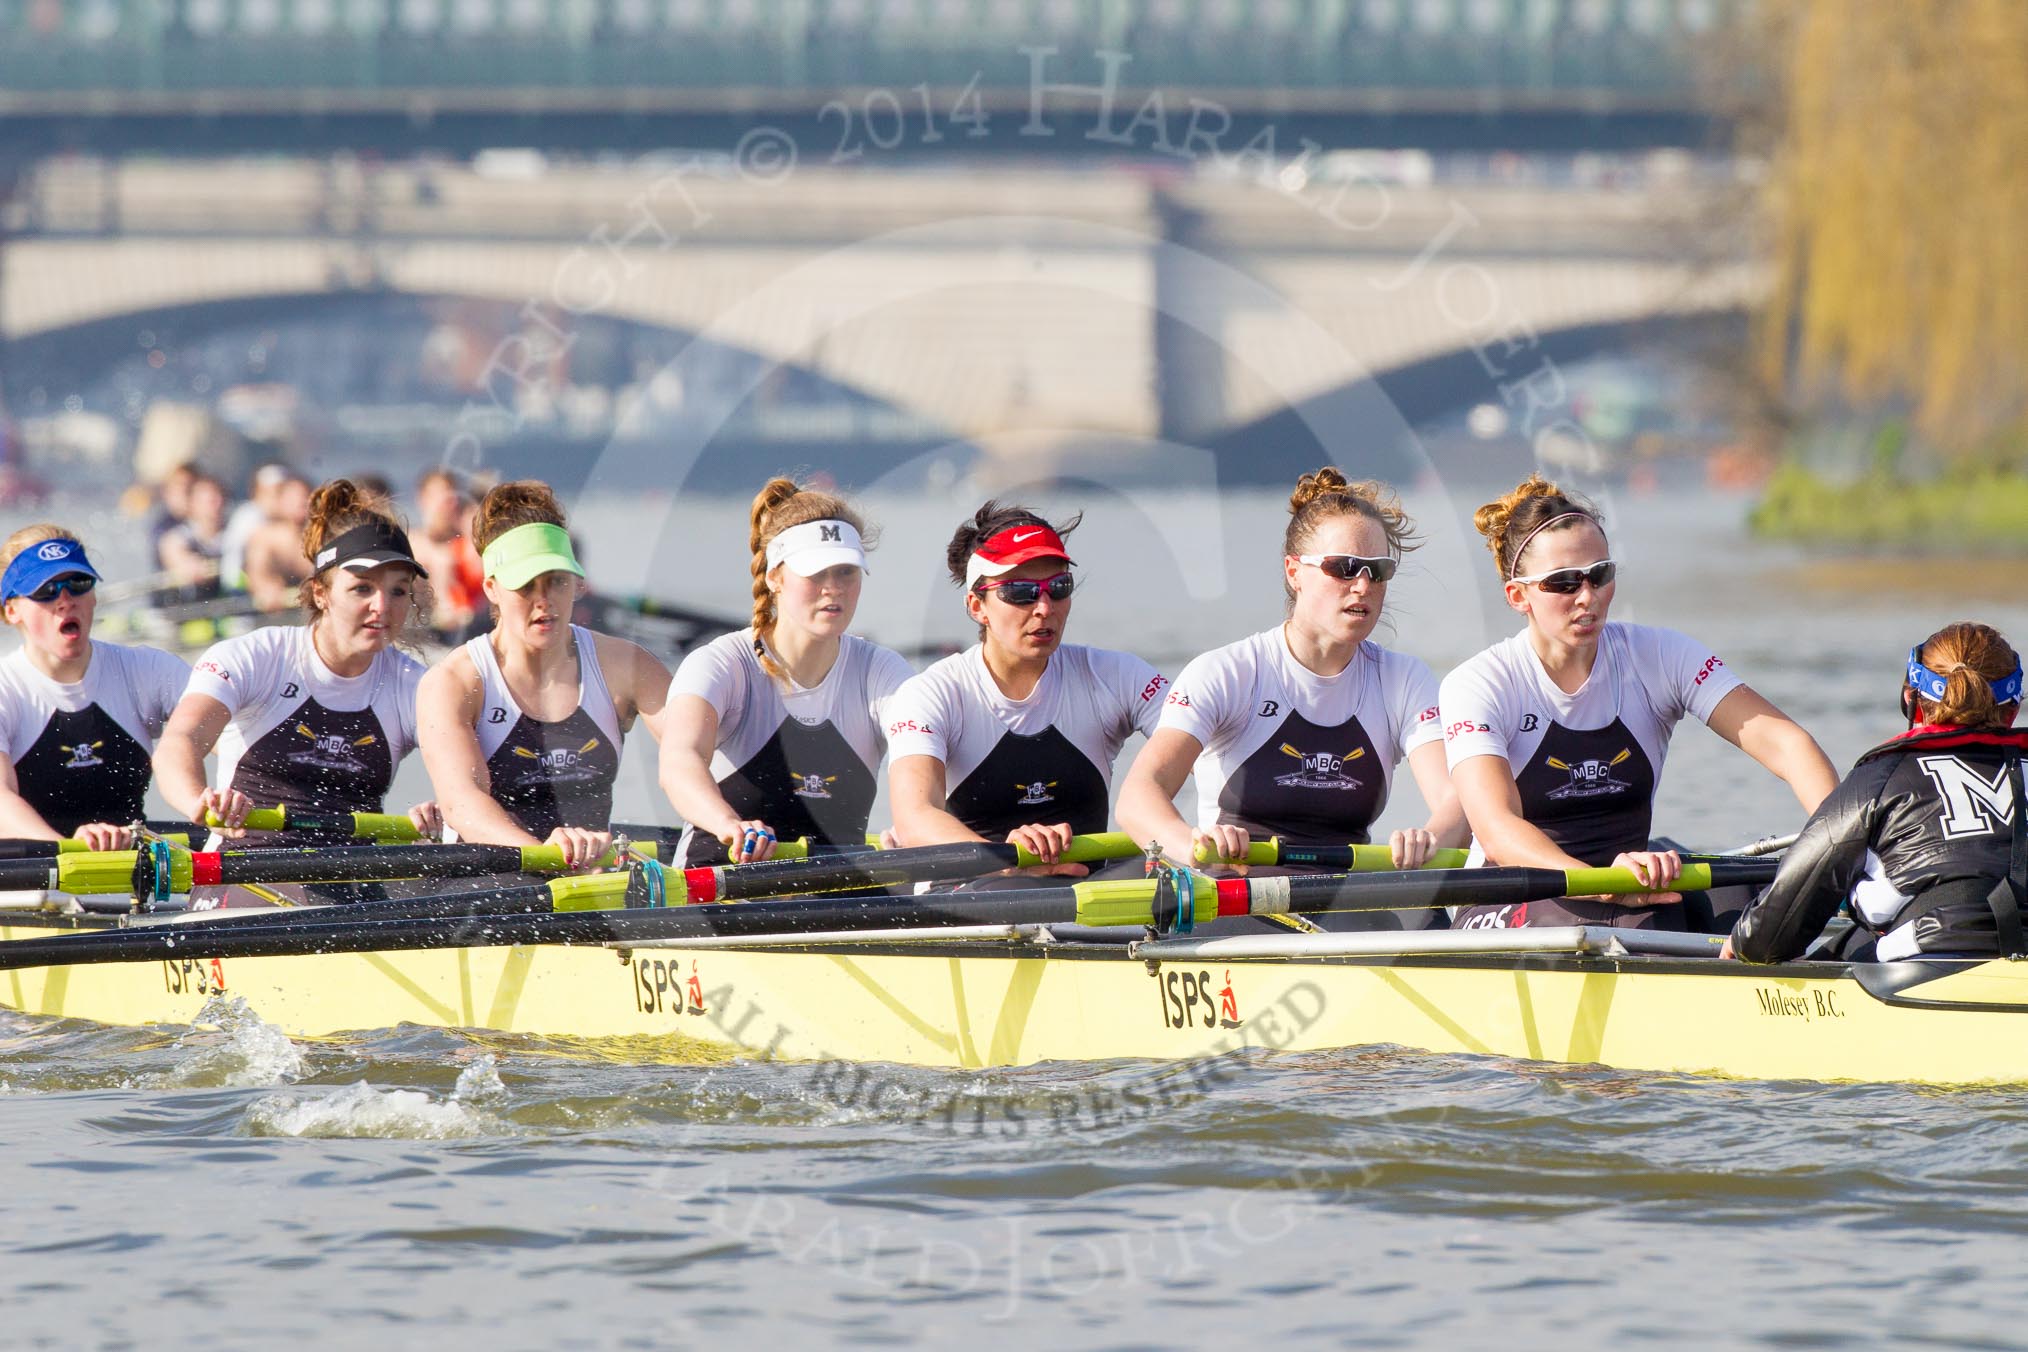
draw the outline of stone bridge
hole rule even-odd
[[[529,341],[567,341],[572,326],[595,313],[698,334],[825,376],[987,447],[1074,436],[1204,442],[1311,398],[1466,350],[1511,404],[1525,404],[1542,345],[1554,333],[1738,309],[1760,286],[1720,165],[1662,159],[1616,179],[1462,182],[1360,157],[1206,167],[919,169],[746,164],[724,157],[609,167],[554,167],[533,156],[468,166],[353,161],[45,162],[0,213],[0,339],[33,340],[99,321],[258,297],[320,298],[373,289],[505,301],[525,308]],[[509,400],[533,349],[503,344],[489,372],[492,397]]]

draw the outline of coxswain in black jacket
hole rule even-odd
[[[1730,944],[1736,957],[1761,964],[1799,957],[1846,901],[1851,900],[1857,928],[1845,956],[1888,960],[1924,954],[1993,955],[2020,944],[2019,890],[2007,884],[2020,815],[2018,765],[2028,753],[2028,730],[1919,725],[1866,753],[1806,824],[1766,893],[1740,917]]]

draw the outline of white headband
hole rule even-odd
[[[766,559],[769,570],[785,561],[791,570],[808,578],[836,565],[849,564],[865,569],[866,559],[860,533],[850,522],[827,519],[802,524],[780,532],[767,544]]]
[[[1528,546],[1536,536],[1561,521],[1576,518],[1589,520],[1603,532],[1596,517],[1591,513],[1579,510],[1571,510],[1551,517],[1540,524],[1524,536],[1520,546],[1515,550],[1510,567],[1509,580],[1518,575],[1521,560]]]

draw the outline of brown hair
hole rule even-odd
[[[1572,518],[1550,528],[1549,533],[1556,533],[1575,526],[1580,518],[1588,520],[1603,533],[1603,523],[1596,506],[1580,496],[1569,494],[1534,472],[1529,477],[1501,499],[1482,505],[1474,512],[1473,523],[1493,554],[1503,583],[1520,574],[1520,555],[1541,528],[1558,517]]]
[[[489,489],[480,502],[473,530],[473,545],[482,553],[495,540],[510,530],[529,524],[547,524],[568,529],[563,509],[552,488],[540,480],[524,479],[500,483]]]
[[[1981,623],[1956,622],[1934,633],[1918,648],[1922,665],[1946,679],[1945,697],[1939,702],[1917,695],[1923,722],[1936,725],[1971,728],[1999,728],[2009,725],[2003,711],[2018,703],[1997,704],[1991,684],[2009,677],[2019,665],[2019,655],[1997,630]]]
[[[378,523],[406,531],[399,519],[389,510],[385,499],[347,478],[336,478],[317,487],[312,494],[300,543],[305,560],[314,561],[327,544],[353,528],[368,523]],[[396,639],[400,641],[413,626],[427,626],[432,595],[427,580],[417,575],[410,619]],[[324,611],[317,598],[318,576],[314,571],[299,587],[299,602],[312,624]]]
[[[841,497],[780,475],[769,480],[755,497],[750,510],[750,537],[755,655],[763,669],[777,682],[786,682],[788,677],[762,643],[771,634],[777,619],[774,595],[768,584],[767,546],[778,534],[793,527],[821,520],[844,520],[860,533],[863,547],[871,548],[870,531],[859,513]]]
[[[1336,466],[1327,466],[1303,475],[1289,498],[1290,520],[1284,534],[1283,556],[1296,556],[1307,552],[1324,521],[1347,516],[1358,516],[1380,524],[1391,552],[1398,558],[1421,543],[1393,491],[1377,481],[1350,482]],[[1285,580],[1285,589],[1291,601],[1294,597]]]
[[[51,523],[36,523],[19,528],[6,537],[5,541],[0,543],[0,572],[10,565],[21,552],[32,546],[58,539],[79,540],[74,532]]]

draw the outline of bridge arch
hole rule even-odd
[[[1507,425],[1474,449],[1473,473],[1499,479],[1524,473],[1538,462],[1534,437],[1577,417],[1570,371],[1598,358],[1629,354],[1660,355],[1666,360],[1715,365],[1743,349],[1747,312],[1724,307],[1713,311],[1655,315],[1575,325],[1536,335],[1529,361],[1499,375],[1490,374],[1479,350],[1470,345],[1410,361],[1343,384],[1218,433],[1209,443],[1228,479],[1241,472],[1251,481],[1281,483],[1325,463],[1337,463],[1349,473],[1403,484],[1432,471],[1447,473],[1456,461],[1419,434],[1437,423],[1483,404],[1500,409]],[[1316,430],[1360,427],[1377,399],[1398,414],[1368,442],[1326,445]]]

